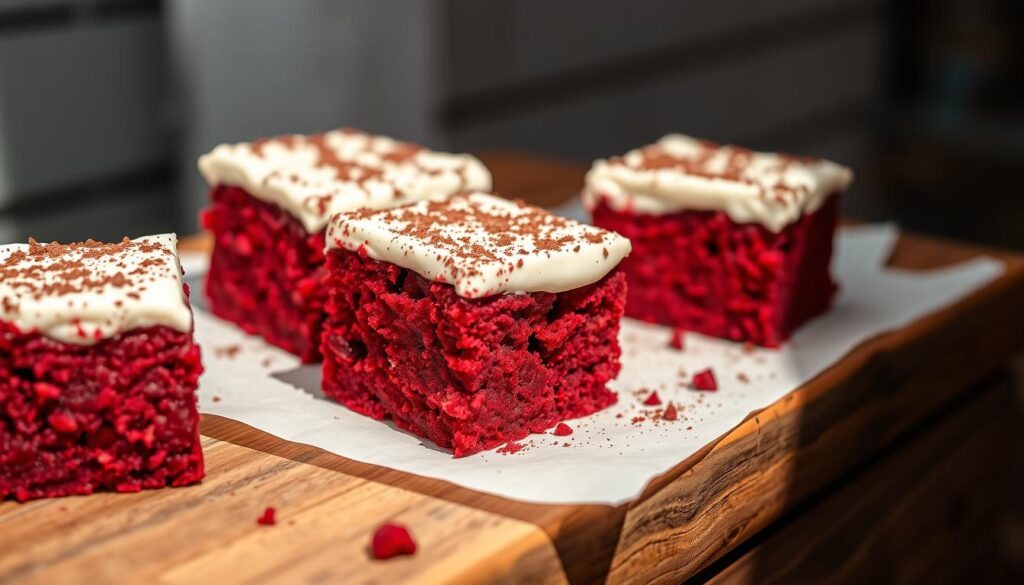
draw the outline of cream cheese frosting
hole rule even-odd
[[[65,343],[88,345],[142,327],[163,326],[186,333],[192,330],[192,313],[183,290],[182,275],[176,252],[177,240],[175,234],[162,234],[108,244],[91,241],[71,244],[40,244],[31,239],[29,244],[0,245],[0,321],[11,323],[21,331],[34,332]]]
[[[772,153],[755,152],[735,146],[724,146],[678,134],[670,134],[652,145],[634,150],[621,157],[596,161],[587,174],[582,197],[585,205],[592,210],[602,199],[614,210],[657,215],[689,210],[722,211],[737,223],[758,223],[775,233],[819,208],[829,195],[845,189],[853,179],[850,169],[826,160]]]
[[[317,233],[325,227],[331,215],[365,208],[382,209],[433,198],[442,198],[461,191],[486,190],[491,189],[491,174],[479,160],[470,155],[434,152],[413,144],[351,130],[343,129],[310,136],[290,135],[248,143],[222,144],[198,159],[200,173],[211,186],[223,185],[242,188],[254,197],[277,205],[298,219],[309,233]]]
[[[371,258],[407,268],[426,278],[452,284],[458,296],[473,298],[510,293],[547,292],[556,293],[578,288],[598,281],[611,271],[632,250],[629,240],[615,233],[550,214],[540,208],[478,192],[454,196],[446,201],[423,201],[408,206],[381,211],[367,210],[334,216],[327,229],[326,247],[358,251],[362,249]]]

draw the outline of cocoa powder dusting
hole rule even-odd
[[[391,198],[397,201],[409,196],[399,185],[401,175],[434,176],[451,173],[456,179],[457,186],[454,191],[462,190],[468,187],[467,162],[443,169],[427,166],[420,155],[429,151],[420,145],[383,138],[346,128],[336,132],[307,135],[287,135],[257,140],[250,144],[249,149],[257,156],[270,160],[275,158],[270,146],[289,150],[312,149],[316,154],[316,167],[325,167],[332,170],[338,183],[359,188],[369,197],[369,183],[384,184],[391,192]],[[302,203],[302,207],[321,216],[328,215],[333,199],[342,192],[341,185],[334,184],[321,193],[307,197]],[[294,173],[286,175],[278,171],[272,171],[266,178],[302,187],[315,185],[303,176]],[[332,142],[332,137],[358,143],[358,147],[342,149]]]
[[[582,242],[597,244],[609,242],[610,233],[591,226],[583,226],[520,201],[513,201],[513,211],[498,207],[484,207],[474,202],[469,196],[457,195],[445,201],[426,201],[407,206],[384,210],[365,209],[333,217],[334,229],[348,235],[354,229],[352,223],[373,218],[388,224],[393,232],[439,250],[434,259],[443,264],[455,280],[482,275],[484,271],[502,277],[524,266],[524,259],[520,257],[510,264],[508,258],[516,256],[543,256],[563,252],[580,253]],[[400,252],[407,254],[414,248],[403,244]],[[452,236],[453,232],[465,232],[465,236]],[[608,248],[603,248],[604,258],[609,256]],[[441,275],[429,275],[436,280]]]
[[[126,238],[117,243],[105,243],[92,240],[66,244],[54,242],[43,244],[30,237],[27,250],[16,250],[0,262],[0,281],[20,297],[37,300],[51,296],[64,296],[76,293],[101,292],[108,288],[129,289],[127,296],[132,297],[145,289],[143,282],[152,281],[169,269],[163,263],[151,258],[143,261],[129,274],[121,270],[110,270],[129,266],[123,259],[127,254],[149,254],[168,251],[158,243],[142,240],[134,242]],[[18,303],[6,297],[1,304],[5,313],[15,313]]]
[[[777,173],[780,178],[768,188],[747,174],[754,161],[754,152],[745,148],[706,141],[699,141],[699,147],[696,153],[684,157],[668,152],[660,145],[656,144],[641,148],[642,157],[638,164],[631,164],[623,157],[612,157],[608,162],[613,165],[652,171],[671,169],[686,175],[710,179],[719,179],[749,185],[757,188],[761,196],[783,205],[797,195],[806,194],[809,190],[808,185],[787,183],[781,178],[790,167],[797,164],[813,165],[823,161],[812,157],[802,157],[781,153],[776,154],[777,162],[759,171]]]

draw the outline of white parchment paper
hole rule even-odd
[[[770,405],[843,357],[855,345],[883,331],[896,328],[950,304],[1001,274],[1003,265],[986,257],[937,271],[911,272],[883,268],[898,234],[894,226],[876,225],[844,229],[838,235],[833,270],[843,289],[832,311],[801,329],[792,341],[780,350],[745,350],[741,345],[693,334],[685,334],[683,351],[669,347],[670,329],[625,320],[621,331],[623,370],[611,387],[619,393],[619,404],[595,415],[568,422],[574,432],[571,436],[534,435],[520,442],[522,449],[511,454],[492,451],[458,459],[428,442],[385,423],[360,416],[322,397],[318,366],[300,366],[297,359],[196,308],[196,333],[206,366],[199,392],[201,411],[237,420],[287,440],[313,445],[351,459],[436,478],[500,496],[533,502],[618,504],[636,497],[648,482],[740,423],[750,412]],[[712,367],[719,384],[717,392],[697,392],[688,386],[693,373]],[[183,264],[193,280],[205,268],[200,257],[184,257]],[[676,422],[659,419],[669,400],[680,409]],[[657,391],[664,405],[657,407],[642,404],[650,391]],[[201,294],[192,295],[201,307]]]

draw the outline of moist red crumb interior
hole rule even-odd
[[[161,326],[137,329],[90,345],[68,344],[16,328],[13,324],[0,321],[0,500],[11,496],[18,500],[93,493],[102,490],[133,492],[141,489],[188,485],[199,481],[204,475],[195,392],[202,369],[199,349],[188,334]]]
[[[203,213],[202,224],[214,234],[215,243],[205,289],[211,311],[217,316],[233,322],[248,333],[261,336],[269,342],[299,356],[306,363],[320,361],[319,347],[325,294],[320,285],[324,261],[324,232],[310,235],[299,221],[276,205],[259,200],[238,187],[218,186],[211,190],[212,206]]]
[[[629,283],[626,314],[637,319],[737,341],[749,341],[761,346],[778,347],[802,324],[827,310],[838,287],[829,274],[833,235],[837,223],[838,195],[831,195],[821,207],[775,234],[759,224],[737,224],[721,211],[683,211],[662,216],[614,210],[602,199],[593,210],[594,225],[630,238],[634,251],[619,264]]]
[[[415,272],[344,249],[333,249],[327,255],[328,318],[323,332],[324,393],[356,411],[377,419],[390,418],[399,427],[451,449],[458,458],[545,431],[562,420],[588,415],[614,403],[617,396],[605,387],[620,371],[617,335],[625,301],[625,277],[615,270],[598,282],[561,293],[502,294],[478,299],[460,298],[451,285],[427,280]]]

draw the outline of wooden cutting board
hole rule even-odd
[[[0,504],[0,583],[165,583],[502,582],[517,583],[678,582],[698,574],[701,580],[739,575],[767,534],[815,502],[823,491],[861,480],[880,455],[941,425],[964,404],[977,402],[970,390],[1024,348],[1024,257],[918,235],[903,235],[890,262],[894,266],[917,270],[947,265],[987,253],[1007,262],[1006,275],[954,306],[859,346],[839,363],[657,478],[637,500],[623,506],[525,504],[467,490],[448,483],[356,462],[304,445],[288,442],[230,420],[204,415],[202,429],[208,477],[197,487]],[[583,168],[511,153],[483,155],[501,194],[550,205],[573,195],[582,183]],[[420,547],[416,556],[372,561],[365,551],[374,528],[388,519],[408,524]],[[255,521],[267,505],[277,508],[278,525],[260,527]],[[184,239],[182,248],[209,249],[207,237]],[[932,450],[926,453],[940,467],[945,454]]]

